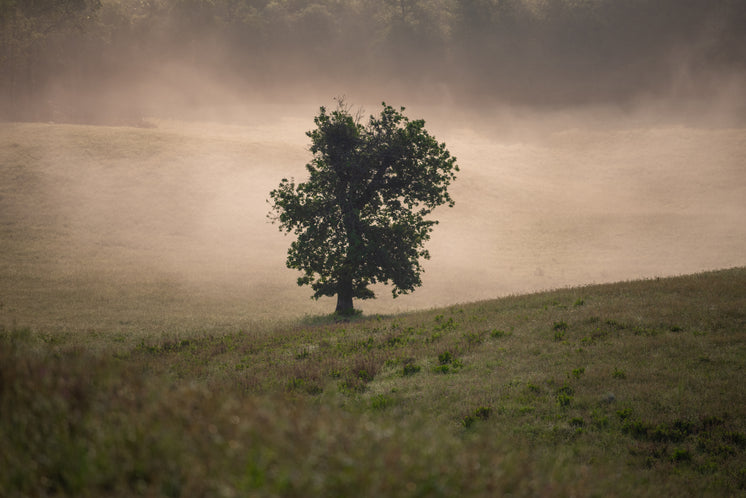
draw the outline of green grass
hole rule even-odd
[[[493,496],[502,494],[557,496],[724,496],[746,494],[746,269],[740,268],[689,276],[574,288],[392,316],[362,316],[341,322],[327,316],[261,329],[145,334],[125,339],[113,332],[56,333],[12,327],[3,329],[0,339],[0,495],[128,496],[137,494],[166,496]]]

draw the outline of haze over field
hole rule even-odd
[[[67,306],[76,310],[68,320],[77,321],[82,313],[117,326],[138,321],[139,313],[163,314],[183,325],[200,316],[212,316],[216,322],[324,313],[334,308],[331,300],[311,301],[309,289],[296,287],[297,272],[284,268],[285,251],[293,238],[283,236],[266,218],[268,193],[285,175],[303,179],[309,155],[305,135],[313,112],[310,107],[305,114],[251,126],[157,121],[154,129],[43,125],[2,125],[2,153],[3,298],[5,318],[33,324],[65,316]],[[434,211],[439,221],[429,245],[433,259],[426,263],[422,289],[392,301],[388,290],[380,287],[377,300],[356,303],[368,313],[431,307],[569,285],[678,274],[743,265],[746,246],[746,129],[647,128],[573,129],[506,139],[464,117],[463,127],[436,116],[429,127],[459,159],[462,170],[452,192],[457,206]]]
[[[80,15],[0,7],[5,41],[0,116],[15,123],[0,124],[0,324],[114,328],[148,324],[235,323],[260,318],[326,313],[333,310],[332,300],[310,301],[311,290],[295,286],[298,273],[283,266],[289,242],[266,218],[268,193],[284,176],[304,180],[309,130],[320,105],[333,106],[333,97],[343,95],[367,114],[378,113],[380,101],[407,108],[409,118],[425,118],[426,128],[458,158],[461,172],[452,189],[455,209],[439,208],[421,289],[392,301],[386,288],[377,289],[378,299],[355,304],[369,313],[425,308],[556,287],[694,272],[746,264],[746,97],[742,1],[639,2],[616,8],[614,2],[500,2],[500,9],[490,2],[147,2],[104,0],[100,11],[80,9]],[[54,36],[39,34],[56,19]],[[255,17],[235,15],[241,5]],[[188,17],[204,7],[207,17]],[[194,19],[209,19],[198,30]]]

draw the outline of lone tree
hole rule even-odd
[[[298,236],[288,250],[287,266],[304,272],[297,285],[311,285],[315,298],[338,295],[336,314],[347,315],[355,313],[352,298],[367,299],[376,297],[369,286],[378,282],[393,284],[393,297],[410,292],[421,285],[420,258],[430,259],[424,245],[437,221],[425,219],[433,209],[442,204],[455,205],[447,190],[459,168],[443,142],[439,143],[424,128],[424,120],[410,120],[403,115],[404,107],[398,111],[384,103],[379,117],[370,116],[367,125],[362,124],[360,116],[351,116],[349,107],[339,100],[337,109],[329,113],[323,106],[314,120],[317,128],[308,132],[313,160],[305,166],[310,174],[308,181],[296,185],[293,179],[283,179],[278,187],[270,192],[272,210],[269,217],[278,222],[280,230]]]

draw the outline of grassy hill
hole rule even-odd
[[[459,159],[463,173],[454,186],[455,209],[440,214],[422,290],[393,302],[383,289],[377,301],[363,303],[364,315],[346,323],[321,315],[334,306],[327,301],[312,302],[283,264],[288,241],[265,219],[267,193],[282,177],[303,174],[306,120],[268,119],[274,112],[256,112],[256,123],[239,126],[159,121],[156,128],[98,127],[35,123],[0,123],[0,496],[533,496],[717,496],[746,494],[746,314],[744,129],[580,129],[502,142],[486,131],[474,132],[473,120],[435,130]],[[731,269],[641,282],[640,276],[693,274],[710,268]],[[622,282],[527,294],[582,282]]]
[[[115,332],[49,333],[16,327],[4,329],[0,337],[0,488],[2,496],[54,495],[77,496],[447,496],[655,496],[734,496],[746,492],[746,268],[677,277],[572,288],[406,314],[362,317],[343,323],[321,316],[272,327],[216,332],[190,332],[134,337]]]

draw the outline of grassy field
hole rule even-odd
[[[334,308],[331,300],[312,301],[283,264],[288,240],[266,221],[266,195],[284,176],[301,175],[308,156],[303,134],[308,120],[279,120],[238,126],[160,122],[148,129],[0,122],[0,496],[660,496],[734,496],[746,494],[746,247],[746,174],[746,130],[662,129],[571,131],[505,143],[458,126],[434,130],[460,160],[462,175],[453,187],[456,208],[440,213],[422,290],[393,302],[386,294],[362,305],[364,315],[345,323],[323,314]]]
[[[320,317],[273,328],[165,334],[155,338],[92,331],[64,334],[17,328],[3,329],[0,345],[0,495],[132,496],[539,496],[733,496],[746,493],[746,269],[742,268],[688,276],[574,288],[399,315],[362,317],[349,322]]]
[[[284,268],[285,253],[291,241],[266,220],[268,192],[284,177],[303,178],[309,155],[304,131],[312,127],[313,105],[304,116],[270,119],[276,112],[257,113],[255,124],[233,125],[156,121],[157,128],[99,127],[41,123],[0,123],[0,303],[0,324],[69,331],[94,329],[132,333],[231,327],[328,313],[334,300],[312,302],[309,290],[296,287],[298,273]],[[513,137],[490,131],[489,124],[450,116],[429,121],[428,127],[458,157],[461,172],[451,191],[457,206],[434,211],[440,223],[427,246],[433,258],[424,263],[423,288],[392,301],[389,290],[381,289],[377,300],[358,303],[366,313],[388,314],[568,286],[685,274],[746,265],[746,173],[746,129],[648,128],[575,130]]]

